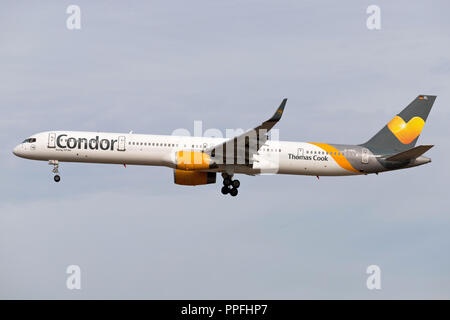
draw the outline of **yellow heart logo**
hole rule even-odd
[[[387,125],[391,132],[395,135],[398,140],[404,144],[408,144],[410,143],[419,136],[423,128],[425,123],[423,119],[419,117],[414,117],[406,123],[400,116],[396,116]]]

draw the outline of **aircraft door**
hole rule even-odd
[[[116,150],[121,151],[125,151],[126,147],[126,137],[124,136],[119,136],[118,139],[118,149]]]
[[[49,133],[48,140],[48,148],[55,148],[56,146],[56,133]]]
[[[369,156],[368,149],[364,148],[362,150],[362,159],[361,159],[363,164],[368,164],[369,160]]]

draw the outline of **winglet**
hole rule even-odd
[[[287,98],[283,99],[283,100],[278,108],[274,114],[268,121],[273,122],[278,122],[280,120],[284,110],[287,100]]]

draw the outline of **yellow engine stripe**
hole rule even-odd
[[[322,149],[330,155],[336,162],[339,166],[346,170],[358,173],[360,173],[358,170],[354,169],[347,159],[342,154],[339,150],[328,144],[324,143],[309,143],[316,146],[317,146]],[[339,153],[342,155],[337,155]],[[336,153],[336,155],[333,154]]]

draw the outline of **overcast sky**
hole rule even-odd
[[[0,298],[150,298],[235,299],[364,298],[450,298],[450,235],[449,166],[450,32],[449,1],[345,1],[336,6],[336,1],[210,1],[57,1],[1,1],[0,10],[0,163],[2,170],[0,189]],[[51,130],[77,130],[169,134],[180,127],[193,131],[194,120],[202,120],[204,129],[249,128],[269,118],[284,97],[289,99],[282,119],[277,126],[282,140],[362,144],[419,94],[438,95],[418,144],[436,144],[427,154],[434,162],[412,169],[367,176],[345,177],[271,176],[243,177],[237,198],[220,194],[221,180],[215,185],[192,187],[175,186],[170,168],[65,163],[60,166],[62,181],[54,184],[49,164],[17,158],[11,152],[14,146],[36,132]],[[366,287],[366,267],[373,264],[381,267],[382,290],[369,291]],[[66,27],[66,7],[72,3],[81,7],[81,30],[70,31]],[[81,266],[82,290],[66,289],[66,267],[73,264]],[[371,3],[381,7],[381,30],[368,31],[366,9]]]

